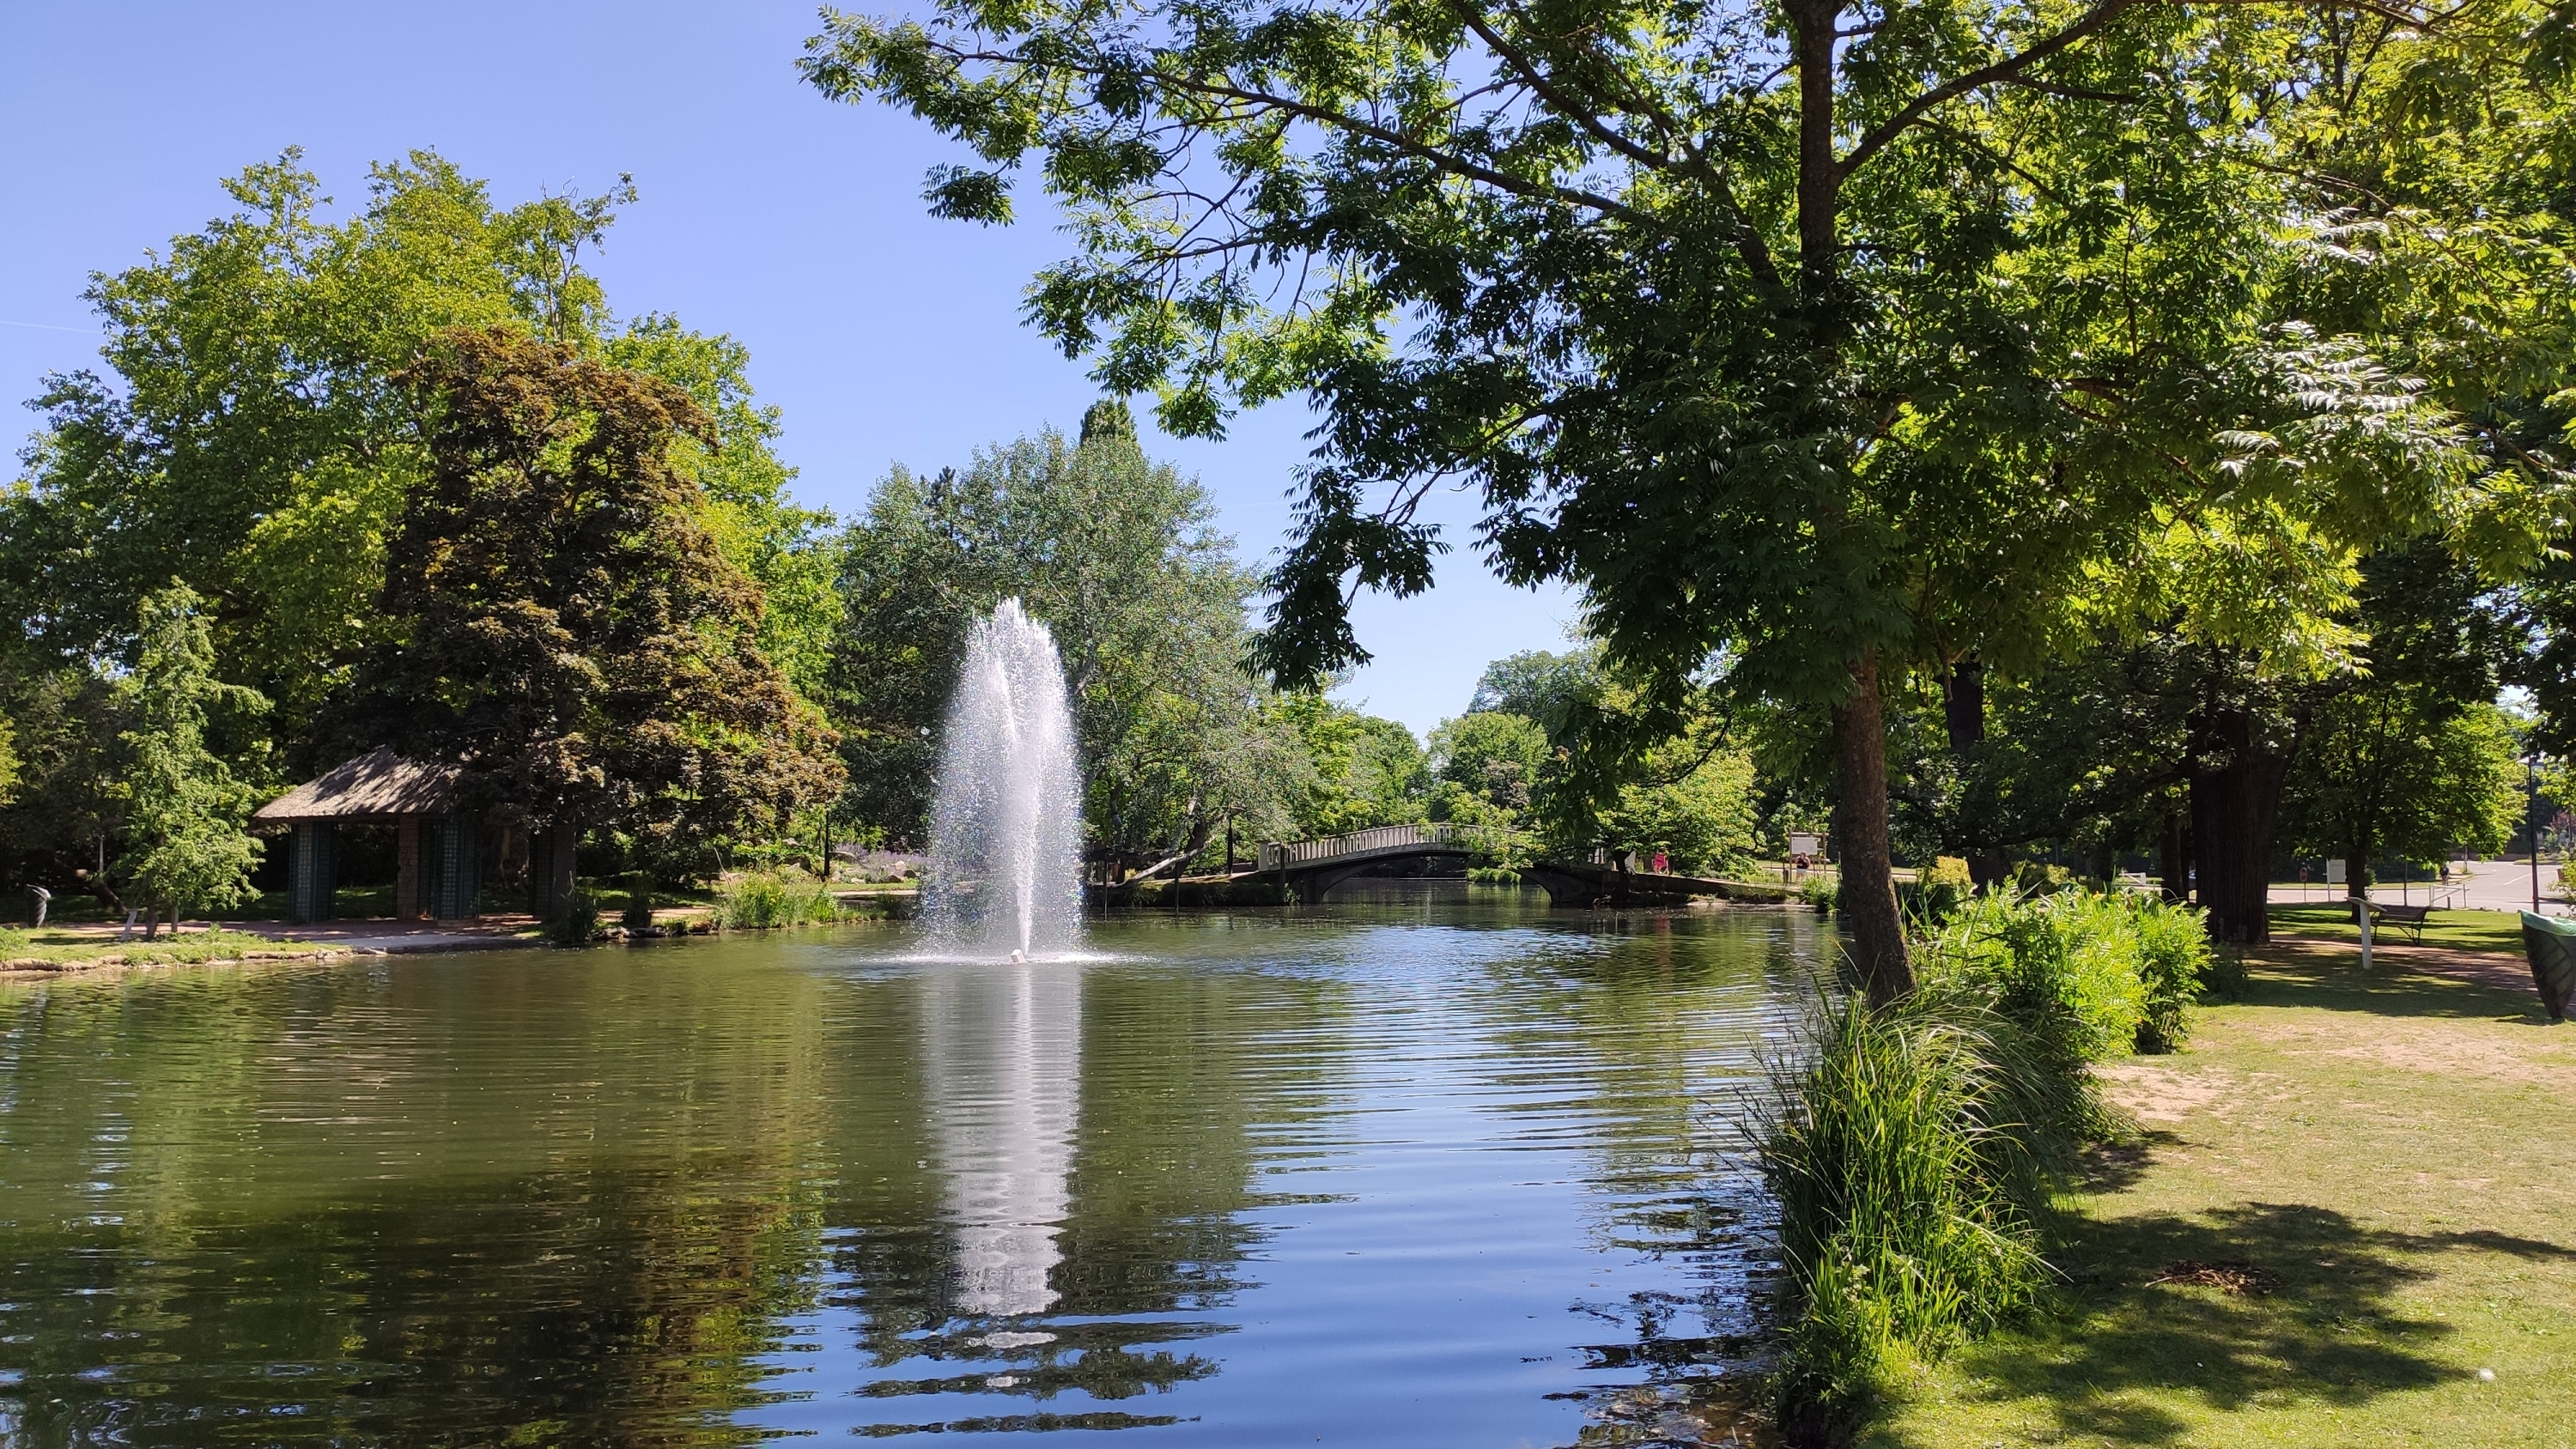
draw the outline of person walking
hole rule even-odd
[[[1669,873],[1669,860],[1666,852],[1660,849],[1654,854],[1652,861],[1652,868],[1654,873],[1661,874]]]

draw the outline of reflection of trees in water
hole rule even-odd
[[[645,1445],[735,1441],[730,1413],[759,1399],[757,1359],[808,1295],[821,1240],[820,1198],[798,1148],[817,1134],[810,1003],[733,991],[684,971],[545,969],[517,960],[397,971],[173,976],[23,997],[9,1019],[0,1263],[13,1441],[143,1443],[493,1442],[507,1436]]]
[[[1114,1402],[1211,1375],[1217,1366],[1189,1346],[1226,1328],[1182,1315],[1221,1306],[1247,1285],[1241,1265],[1257,1242],[1254,1127],[1299,1121],[1322,1112],[1329,1084],[1314,1052],[1271,1053],[1263,1045],[1286,1033],[1332,1033],[1347,988],[1332,981],[1124,966],[1081,971],[1079,998],[1034,997],[1036,1007],[1079,1022],[1079,1056],[1071,1102],[993,1103],[969,1128],[979,1142],[999,1141],[997,1118],[1014,1113],[1042,1137],[1055,1120],[1073,1123],[1060,1222],[1051,1236],[1044,1311],[980,1312],[964,1261],[993,1240],[960,1244],[955,1186],[937,1179],[962,1159],[957,1145],[897,1122],[931,1123],[961,1078],[1000,1091],[1067,1080],[1045,1062],[1018,1074],[998,1061],[941,1065],[917,1060],[918,1042],[956,1049],[957,1037],[921,1014],[958,1009],[956,994],[907,976],[856,983],[865,1001],[838,1015],[834,1059],[875,1061],[887,1088],[901,1075],[932,1111],[838,1113],[835,1268],[847,1288],[834,1297],[857,1315],[857,1334],[879,1368],[916,1370],[872,1380],[861,1392],[872,1399],[975,1392],[1047,1403],[1070,1390]],[[1157,1420],[1077,1414],[1040,1416],[1059,1428]],[[1048,1426],[972,1416],[942,1420],[948,1429]],[[1000,1145],[1027,1162],[1046,1157],[1025,1143]],[[990,1009],[1009,997],[999,991],[968,1009]]]
[[[1484,1049],[1501,1084],[1549,1091],[1507,1101],[1503,1109],[1526,1117],[1525,1134],[1571,1138],[1596,1160],[1591,1230],[1598,1249],[1689,1261],[1701,1289],[1689,1297],[1654,1291],[1574,1305],[1600,1326],[1600,1341],[1582,1346],[1589,1368],[1637,1373],[1645,1382],[1587,1390],[1594,1420],[1582,1442],[1624,1442],[1639,1436],[1682,1438],[1683,1423],[1728,1424],[1745,1408],[1740,1367],[1758,1344],[1773,1275],[1770,1202],[1743,1150],[1740,1094],[1761,1088],[1764,1046],[1800,1010],[1815,946],[1815,924],[1802,914],[1638,913],[1617,934],[1541,939],[1536,950],[1491,962],[1469,1006],[1486,1028]]]

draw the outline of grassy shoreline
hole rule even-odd
[[[2565,1126],[2576,1103],[2576,1029],[2546,1027],[2533,995],[2389,955],[2364,978],[2355,950],[2257,952],[2243,1000],[2203,1009],[2195,1042],[2184,1054],[2116,1063],[2104,1072],[2111,1094],[2145,1129],[2139,1146],[2094,1152],[2052,1257],[2069,1279],[2034,1319],[1915,1369],[1890,1413],[1859,1435],[1862,1446],[2478,1444],[2482,1447],[2564,1445],[2576,1416],[2576,1137]]]

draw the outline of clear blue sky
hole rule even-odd
[[[670,310],[698,329],[729,332],[750,346],[759,393],[785,410],[785,451],[805,501],[850,511],[893,461],[926,468],[963,460],[973,446],[1046,426],[1072,427],[1097,390],[1019,322],[1025,281],[1064,244],[1045,222],[991,231],[927,218],[918,200],[923,170],[947,148],[908,116],[827,102],[800,84],[791,67],[815,22],[812,5],[796,3],[155,4],[18,2],[0,7],[0,192],[13,198],[0,263],[0,399],[32,397],[42,372],[92,364],[97,340],[79,296],[91,271],[118,269],[229,208],[218,179],[297,144],[333,196],[362,198],[366,162],[432,146],[490,183],[504,204],[548,188],[599,191],[630,171],[641,191],[596,263],[621,314]],[[1569,597],[1504,588],[1473,558],[1464,498],[1441,498],[1454,548],[1430,597],[1362,604],[1361,638],[1378,656],[1340,694],[1422,731],[1462,708],[1485,661],[1522,648],[1561,648]],[[1241,421],[1222,444],[1146,440],[1209,486],[1246,560],[1259,563],[1282,542],[1291,469],[1306,454],[1304,409],[1284,406]],[[14,444],[35,422],[21,411],[0,428]]]

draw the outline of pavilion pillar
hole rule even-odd
[[[529,886],[529,910],[540,920],[551,921],[559,918],[570,905],[575,889],[580,829],[569,819],[558,819],[530,833]]]
[[[424,913],[424,893],[422,887],[422,865],[421,817],[415,815],[399,816],[396,823],[397,874],[394,895],[394,914],[397,919],[408,921],[420,919]]]
[[[429,842],[432,866],[431,913],[438,920],[471,920],[479,914],[480,858],[480,821],[468,812],[456,811],[434,821]]]
[[[306,820],[293,822],[290,827],[288,919],[293,924],[309,924],[333,919],[336,905],[336,828],[330,821]]]

